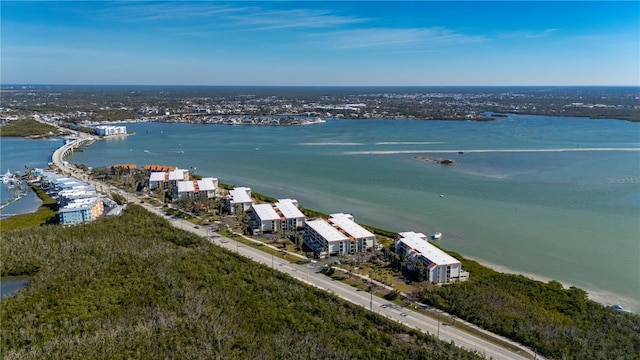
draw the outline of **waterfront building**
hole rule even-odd
[[[207,200],[215,198],[218,185],[218,179],[216,178],[207,177],[197,180],[178,181],[177,185],[174,189],[174,194],[178,197],[189,197],[194,199]]]
[[[338,213],[334,214],[330,214],[328,219],[323,219],[304,222],[305,233],[304,240],[307,245],[315,251],[320,257],[327,256],[356,254],[375,248],[375,235],[362,227],[354,221],[354,217],[349,214]]]
[[[44,171],[42,175],[41,185],[43,189],[47,189],[50,194],[57,199],[60,206],[59,213],[59,217],[61,225],[70,225],[93,221],[104,214],[104,205],[97,192],[95,187],[73,179],[65,177],[53,172]]]
[[[227,205],[229,208],[231,214],[236,214],[248,211],[252,207],[253,203],[251,196],[251,189],[247,187],[237,187],[229,191],[229,195],[227,199]]]
[[[277,203],[273,204],[275,210],[281,214],[281,218],[283,218],[281,225],[281,231],[293,231],[298,230],[303,228],[306,217],[299,209],[297,200],[293,199],[279,199]]]
[[[168,172],[173,171],[177,169],[177,167],[173,166],[157,165],[149,164],[143,166],[143,169],[149,172],[149,173],[154,172]]]
[[[122,135],[127,133],[126,126],[121,126],[103,125],[99,125],[95,127],[96,134],[100,136],[105,136]]]
[[[255,235],[266,232],[279,232],[294,231],[303,227],[305,218],[304,214],[298,209],[298,204],[296,200],[288,199],[282,199],[275,203],[265,204],[254,204],[249,211],[250,220],[249,225]]]
[[[152,189],[159,188],[166,189],[170,187],[177,187],[177,183],[180,181],[184,181],[189,180],[189,174],[188,170],[182,169],[176,169],[171,171],[167,171],[151,172],[149,178],[149,188]]]
[[[403,232],[398,234],[395,244],[396,253],[406,256],[410,263],[416,261],[420,261],[424,266],[426,279],[433,283],[443,284],[455,281],[463,281],[468,279],[469,273],[462,270],[460,261],[451,256],[428,242],[428,237],[422,233],[408,232]]]
[[[102,200],[96,197],[93,198],[76,200],[59,209],[60,224],[65,225],[73,225],[85,222],[90,222],[95,220],[103,214],[104,208]]]
[[[114,164],[114,165],[110,167],[111,174],[120,174],[125,173],[132,174],[137,168],[136,164]]]
[[[277,232],[280,227],[281,218],[272,205],[273,204],[254,204],[249,211],[249,216],[250,220],[249,225],[254,234],[260,234],[266,232]]]
[[[88,199],[94,199],[98,197],[97,191],[94,189],[82,189],[80,190],[64,190],[59,192],[57,202],[63,207],[79,200]]]

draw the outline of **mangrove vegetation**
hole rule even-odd
[[[0,352],[4,359],[76,358],[196,359],[359,359],[473,359],[479,356],[387,320],[364,309],[341,300],[335,296],[305,285],[287,276],[209,243],[205,239],[173,227],[168,222],[136,205],[130,205],[121,216],[72,227],[48,226],[3,231],[1,275],[30,275],[30,285],[11,298],[3,298],[0,316],[2,332]]]

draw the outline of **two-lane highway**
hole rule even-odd
[[[534,357],[533,352],[505,338],[499,338],[503,341],[513,344],[522,348],[521,352],[516,353],[483,339],[443,323],[438,324],[439,321],[372,295],[316,272],[317,268],[311,264],[297,265],[278,258],[274,261],[272,255],[229,239],[209,230],[210,241],[231,251],[236,252],[257,262],[280,271],[320,289],[328,291],[343,299],[410,327],[438,337],[443,341],[454,342],[458,346],[471,350],[495,359],[530,359]],[[190,230],[195,231],[201,235],[205,236],[206,229],[194,229],[189,225]],[[172,222],[178,226],[180,220]]]
[[[505,338],[491,333],[492,337],[520,348],[519,352],[515,353],[505,348],[469,333],[447,325],[429,317],[399,306],[347,285],[318,273],[310,264],[299,265],[282,260],[264,252],[229,239],[207,228],[200,228],[189,222],[182,219],[169,217],[159,208],[150,204],[141,202],[140,205],[153,213],[166,218],[174,226],[200,235],[217,245],[238,253],[255,261],[278,270],[317,288],[328,291],[345,300],[410,327],[435,336],[444,341],[453,342],[458,346],[471,350],[495,359],[532,359],[535,355],[530,349]],[[53,160],[60,169],[72,176],[77,177],[83,176],[80,170],[74,168],[62,160],[62,155],[66,147],[63,147],[54,153]],[[129,199],[131,194],[105,184],[101,184],[88,180],[95,185],[101,185],[103,190],[109,193],[116,192]]]

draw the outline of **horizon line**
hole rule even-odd
[[[268,85],[212,84],[89,84],[91,83],[83,84],[79,83],[67,84],[43,83],[12,83],[8,84],[0,84],[0,88],[15,86],[146,86],[155,87],[172,86],[195,87],[315,87],[319,88],[326,87],[333,87],[354,88],[361,87],[394,88],[427,87],[636,87],[640,88],[640,84],[634,85],[611,84],[607,85],[579,85],[567,84],[563,85],[553,84],[523,85],[434,85]]]

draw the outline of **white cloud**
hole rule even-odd
[[[361,23],[369,20],[365,18],[335,15],[329,11],[323,10],[293,9],[295,10],[282,10],[260,11],[231,16],[230,19],[239,26],[244,26],[249,29],[256,30],[290,29],[293,28],[330,28],[350,24]]]
[[[527,39],[540,38],[547,37],[560,30],[556,28],[550,28],[540,31],[535,31],[523,30],[507,32],[498,34],[498,38],[512,38],[523,39],[523,38]]]
[[[413,46],[444,45],[482,42],[486,39],[482,36],[473,36],[460,33],[445,28],[437,27],[432,28],[409,28],[405,29],[395,28],[380,28],[358,29],[329,32],[314,37],[335,48],[342,49],[377,48],[391,48]]]

